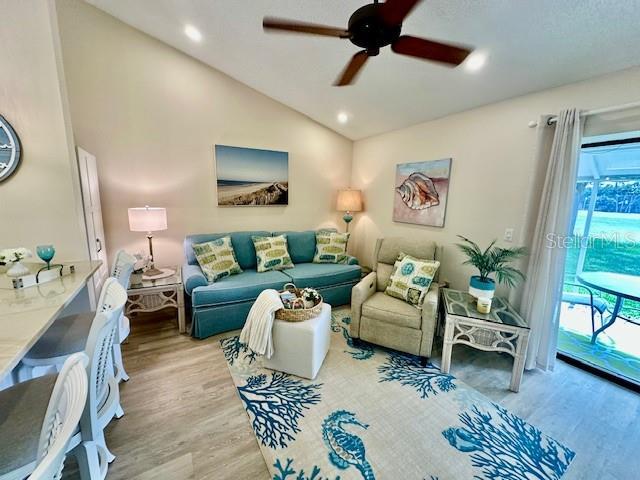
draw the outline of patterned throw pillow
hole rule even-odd
[[[273,237],[257,236],[252,236],[252,238],[256,252],[257,264],[257,272],[263,272],[274,270],[281,270],[295,267],[288,252],[287,241],[285,234]]]
[[[427,292],[440,265],[439,261],[418,259],[409,255],[401,253],[396,261],[387,286],[385,290],[386,294],[403,300],[421,309]]]
[[[208,281],[215,282],[224,277],[235,274],[242,273],[242,270],[238,264],[230,237],[228,236],[211,241],[199,244],[193,244],[194,253],[199,264]]]
[[[321,230],[316,233],[316,245],[315,254],[313,259],[313,263],[346,263],[348,257],[346,253],[347,244],[350,233],[341,233],[333,231]]]

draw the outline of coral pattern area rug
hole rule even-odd
[[[333,312],[331,348],[317,378],[312,381],[263,368],[259,357],[250,352],[235,336],[223,339],[221,345],[240,398],[244,405],[273,480],[389,480],[561,479],[575,455],[573,451],[451,376],[443,374],[433,365],[423,368],[415,357],[367,345],[356,347],[350,339],[348,309]]]

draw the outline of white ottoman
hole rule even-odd
[[[274,351],[274,355],[269,359],[264,358],[264,366],[270,369],[284,372],[310,379],[315,378],[329,349],[331,330],[331,305],[324,303],[321,313],[316,317],[306,321],[298,322],[290,322],[275,320],[272,331]]]

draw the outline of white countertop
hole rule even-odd
[[[75,265],[75,272],[36,286],[19,289],[12,288],[10,279],[4,274],[0,274],[0,379],[11,372],[21,359],[49,327],[57,317],[71,302],[87,283],[89,279],[98,269],[101,265],[101,261],[81,261],[77,262],[65,262],[65,265]],[[41,267],[39,264],[24,264],[31,269]]]

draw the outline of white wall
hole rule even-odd
[[[23,152],[22,164],[12,177],[0,184],[0,247],[24,246],[35,250],[37,244],[51,243],[57,248],[56,260],[80,260],[88,258],[77,180],[77,173],[66,102],[64,94],[56,32],[57,25],[52,3],[40,0],[0,0],[1,23],[0,34],[0,112],[13,126],[21,140]]]
[[[501,239],[507,226],[515,229],[514,244],[521,244],[532,220],[528,205],[535,179],[540,179],[541,169],[534,162],[536,132],[526,124],[540,115],[571,106],[587,109],[626,103],[640,98],[640,69],[634,69],[505,101],[363,140],[354,143],[219,72],[130,27],[79,0],[58,0],[63,55],[76,142],[98,157],[108,249],[113,253],[117,248],[146,249],[144,236],[128,231],[126,208],[148,204],[168,207],[169,230],[156,235],[155,245],[160,264],[181,261],[181,241],[187,233],[249,229],[304,229],[326,224],[343,225],[334,209],[335,190],[348,185],[364,189],[367,210],[355,218],[351,246],[365,264],[370,264],[375,237],[387,235],[408,235],[432,238],[446,246],[442,276],[462,288],[472,270],[460,267],[461,257],[453,247],[457,234],[464,234],[484,245],[494,238]],[[217,208],[216,201],[213,145],[217,143],[290,151],[290,205],[286,207]],[[441,229],[392,222],[396,163],[453,157],[451,185],[445,227]]]
[[[335,190],[348,186],[351,172],[352,142],[304,116],[79,0],[57,1],[64,62],[76,144],[97,156],[107,247],[112,255],[117,248],[146,251],[146,240],[143,234],[128,232],[127,207],[148,205],[167,207],[169,229],[154,236],[154,248],[159,264],[182,262],[182,239],[189,233],[260,229],[302,229],[328,225],[342,226],[339,213],[335,211]],[[218,208],[216,202],[213,145],[222,144],[288,151],[290,188],[288,207]]]
[[[527,217],[527,204],[534,179],[541,175],[534,163],[536,130],[527,127],[528,122],[545,113],[556,113],[563,108],[573,106],[584,109],[610,106],[640,100],[640,67],[615,74],[537,93],[494,104],[400,130],[354,142],[352,185],[365,191],[366,211],[356,217],[353,237],[357,253],[364,264],[370,264],[375,239],[380,236],[418,236],[445,244],[445,257],[442,267],[442,275],[457,287],[464,288],[472,269],[460,266],[462,258],[455,250],[456,234],[463,234],[484,245],[494,238],[502,239],[506,227],[515,228],[514,245],[522,243],[526,227],[533,220]],[[395,166],[399,163],[437,159],[453,157],[447,213],[444,229],[396,223],[391,220],[394,197]]]

